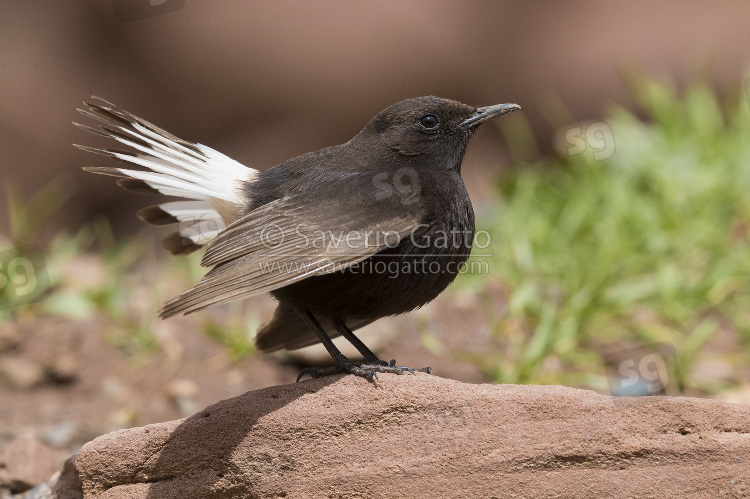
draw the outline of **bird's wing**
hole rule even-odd
[[[205,266],[215,266],[197,285],[166,304],[159,313],[163,317],[191,313],[217,303],[235,300],[280,288],[311,276],[336,272],[362,261],[384,249],[394,247],[411,233],[420,222],[420,214],[416,206],[397,207],[388,202],[350,202],[346,196],[336,197],[327,196],[314,202],[307,196],[294,196],[275,200],[252,211],[225,229],[209,245],[202,262]]]

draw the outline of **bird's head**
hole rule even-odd
[[[477,108],[455,101],[432,96],[408,99],[395,103],[379,113],[359,135],[371,139],[382,140],[390,151],[406,156],[422,156],[426,160],[434,164],[444,164],[446,168],[458,167],[462,159],[469,139],[482,123],[494,117],[520,109],[517,104],[503,104]]]

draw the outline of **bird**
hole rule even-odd
[[[183,140],[100,97],[93,96],[78,112],[98,122],[96,127],[75,123],[78,128],[115,140],[129,149],[124,150],[76,145],[79,149],[113,158],[126,166],[86,166],[85,171],[118,177],[117,185],[131,192],[167,195],[178,199],[140,209],[136,215],[149,225],[172,225],[175,230],[164,239],[163,246],[175,256],[205,249],[200,265],[212,268],[196,285],[167,302],[159,312],[161,318],[196,312],[210,306],[268,292],[279,302],[271,319],[257,331],[255,341],[258,351],[293,350],[321,342],[333,359],[333,366],[303,368],[296,380],[348,373],[372,380],[380,373],[415,374],[415,369],[379,359],[353,332],[381,318],[406,313],[420,307],[437,297],[456,277],[470,255],[475,229],[473,208],[461,175],[461,165],[470,137],[488,120],[521,109],[514,103],[477,107],[434,96],[408,98],[385,108],[348,142],[297,156],[264,171],[250,168],[207,146]],[[331,340],[341,335],[361,353],[363,361],[349,360]],[[417,370],[431,373],[430,367]]]

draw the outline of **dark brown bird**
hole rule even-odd
[[[87,171],[121,177],[117,184],[134,192],[159,193],[184,199],[142,209],[137,216],[153,225],[175,224],[177,230],[164,240],[164,247],[174,254],[186,254],[206,246],[201,265],[214,267],[196,286],[165,304],[160,313],[162,318],[195,312],[211,305],[269,292],[280,302],[271,321],[257,333],[256,342],[259,351],[290,350],[322,342],[334,360],[333,368],[308,368],[299,373],[316,377],[337,373],[350,373],[371,378],[379,372],[401,373],[414,370],[382,361],[351,332],[384,316],[406,313],[431,301],[453,281],[470,253],[475,228],[472,206],[460,174],[461,163],[470,137],[484,121],[521,108],[513,103],[477,108],[438,97],[411,98],[392,105],[375,116],[351,141],[296,157],[262,172],[247,167],[206,146],[184,141],[96,96],[81,113],[104,123],[99,129],[77,124],[80,128],[112,138],[133,149],[129,152],[78,147],[126,162],[128,167],[86,167]],[[349,361],[330,340],[341,334],[364,356],[364,362]]]

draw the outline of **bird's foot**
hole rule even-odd
[[[315,367],[304,368],[298,375],[297,380],[298,383],[304,376],[308,374],[313,378],[318,378],[338,374],[353,374],[367,379],[372,381],[378,379],[378,373],[389,373],[401,375],[407,373],[414,374],[418,372],[432,373],[432,368],[428,367],[417,369],[401,366],[397,366],[395,359],[388,362],[379,360],[374,362],[365,363],[354,362],[347,360],[330,367],[325,368]]]

